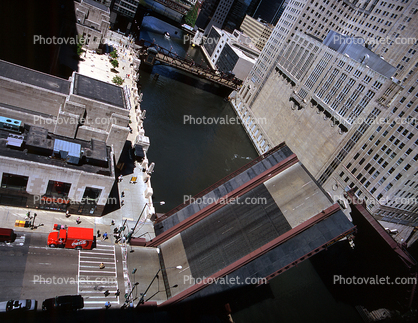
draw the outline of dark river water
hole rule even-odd
[[[143,97],[141,108],[146,110],[146,119],[144,125],[146,135],[150,138],[151,145],[147,155],[150,162],[155,162],[155,171],[151,178],[155,201],[166,201],[165,206],[156,206],[157,212],[166,212],[182,203],[186,197],[195,195],[204,189],[250,161],[258,155],[240,124],[220,124],[220,120],[236,120],[236,116],[229,103],[224,101],[224,96],[220,95],[224,90],[209,82],[194,77],[168,66],[156,65],[153,69],[152,73],[142,72],[140,82],[142,87]],[[202,62],[203,57],[199,48],[190,48],[182,42],[182,31],[154,18],[146,17],[142,26],[141,37],[147,40],[154,41],[160,46],[169,49],[183,56],[187,53],[197,62]],[[164,31],[168,31],[172,36],[168,41],[163,35]],[[160,74],[157,80],[153,79],[156,73]]]
[[[235,118],[235,113],[224,99],[225,93],[218,87],[167,66],[155,65],[151,74],[142,71],[140,82],[143,94],[142,109],[146,109],[145,131],[151,143],[148,153],[149,162],[155,162],[155,170],[151,179],[154,192],[154,201],[165,201],[166,205],[156,207],[157,212],[163,213],[182,203],[185,197],[196,194],[245,164],[257,156],[256,152],[241,125],[197,124],[203,117],[224,118]],[[405,302],[406,293],[389,290],[381,285],[379,290],[366,286],[339,286],[332,283],[334,275],[338,274],[363,276],[386,275],[388,267],[393,276],[397,269],[392,268],[397,259],[389,255],[391,251],[379,240],[374,231],[361,219],[354,219],[359,231],[355,250],[351,249],[346,241],[338,242],[326,251],[324,251],[273,279],[267,287],[259,290],[253,294],[231,302],[234,322],[363,322],[355,308],[356,305],[364,305],[371,311],[382,307],[402,309],[399,304]],[[188,43],[184,43],[182,31],[153,17],[145,17],[141,29],[140,38],[151,41],[182,56],[188,55],[198,63],[205,62],[199,48],[191,48]],[[163,36],[167,30],[172,35],[169,40]]]

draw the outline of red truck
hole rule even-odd
[[[54,225],[54,229],[57,230],[52,232],[48,235],[48,246],[52,248],[59,247],[64,248],[74,248],[78,250],[83,249],[92,249],[95,243],[95,238],[93,228],[68,227],[59,225]]]
[[[15,234],[13,229],[5,228],[0,228],[0,242],[14,242],[16,238],[16,234]]]

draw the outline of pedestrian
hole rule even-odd
[[[121,174],[118,178],[119,182],[122,182],[123,177]]]
[[[124,190],[123,192],[122,190],[121,197],[124,197],[125,195]]]
[[[101,263],[99,266],[100,269],[104,269],[105,267],[104,263]]]
[[[108,235],[106,231],[103,235],[103,240],[106,240],[108,237]]]
[[[121,201],[121,206],[125,205],[124,204],[124,200]]]
[[[106,297],[110,294],[109,290],[106,290],[104,293],[105,297]]]
[[[115,225],[115,221],[113,220],[111,220],[111,225]]]
[[[120,295],[120,291],[118,288],[117,291],[116,290],[115,295],[116,297]]]
[[[101,230],[97,230],[97,237],[100,237],[101,236],[100,231]]]
[[[111,305],[110,302],[106,302],[105,304],[105,308],[108,309],[112,306]]]
[[[67,218],[71,216],[69,213],[69,210],[66,211],[66,216]]]
[[[79,224],[81,223],[81,220],[79,216],[76,220],[76,223]]]

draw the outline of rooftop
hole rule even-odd
[[[19,82],[25,83],[43,88],[52,91],[57,92],[68,95],[70,90],[70,81],[53,76],[37,71],[1,60],[0,61],[0,76],[7,78],[12,79]]]
[[[334,31],[330,31],[327,36],[323,42],[325,45],[341,54],[345,54],[354,60],[361,63],[384,76],[389,78],[393,76],[396,72],[396,68],[387,62],[380,56],[376,54],[364,46],[364,39],[355,37],[351,37],[346,35],[340,34]]]
[[[110,84],[87,76],[76,73],[74,73],[74,94],[90,99],[116,106],[120,108],[126,108],[126,105],[123,88],[116,85]]]
[[[93,0],[82,0],[82,2],[88,4],[97,8],[108,13],[110,12],[109,8],[106,6],[105,5]]]
[[[45,118],[52,119],[54,116],[50,114],[43,113],[41,112],[23,108],[0,102],[0,107],[2,107],[7,108],[7,109],[21,112],[26,113],[30,115],[37,115]]]
[[[0,129],[0,156],[2,156],[51,165],[108,176],[113,176],[113,172],[110,154],[112,149],[104,143],[97,140],[87,141],[59,136],[49,132],[44,128],[35,126],[25,125],[24,129],[19,133],[12,133],[8,131]],[[81,152],[79,154],[75,153],[76,150]]]

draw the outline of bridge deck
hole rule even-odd
[[[208,67],[197,64],[192,60],[184,58],[156,44],[141,39],[137,44],[141,46],[144,51],[141,58],[144,62],[149,62],[148,57],[149,56],[148,49],[152,49],[156,51],[155,57],[154,61],[159,61],[160,63],[169,65],[190,73],[199,77],[229,88],[236,90],[238,89],[242,82],[242,81],[231,75],[216,71],[214,71]]]
[[[213,82],[230,88],[235,90],[239,86],[231,80],[226,79],[209,70],[174,58],[163,54],[159,53],[155,59],[161,62],[180,69],[193,74],[201,78],[203,78]]]

